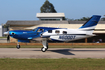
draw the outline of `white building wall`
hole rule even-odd
[[[38,13],[37,12],[36,17],[40,19],[38,20],[49,19],[57,19],[58,20],[59,18],[59,21],[62,21],[65,16],[65,14],[63,13]]]
[[[4,32],[8,31],[7,30],[7,28],[3,28],[2,24],[1,26],[0,24],[0,37],[3,37],[4,36]]]
[[[2,25],[0,25],[0,37],[2,37]]]

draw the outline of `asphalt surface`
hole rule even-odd
[[[0,48],[0,58],[55,58],[53,59],[60,58],[105,58],[105,48],[50,48],[45,52],[43,52],[39,49],[41,48],[22,48],[18,49],[14,48]]]
[[[0,41],[0,43],[7,43],[7,38],[1,38]]]

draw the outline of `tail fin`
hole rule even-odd
[[[86,23],[79,28],[79,29],[83,31],[87,31],[87,34],[92,34],[95,28],[99,21],[101,17],[102,16],[97,15],[93,15]]]

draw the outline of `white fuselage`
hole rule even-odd
[[[85,38],[93,36],[94,35],[88,35],[86,31],[82,31],[79,29],[56,29],[54,30],[51,31],[53,32],[49,31],[51,32],[47,31],[43,33],[43,36],[50,36],[50,39],[60,41],[71,41]]]

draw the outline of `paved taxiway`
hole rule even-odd
[[[14,48],[0,48],[0,58],[105,58],[105,48],[49,48],[48,51],[44,52],[41,52],[40,48],[22,48],[18,49]]]

